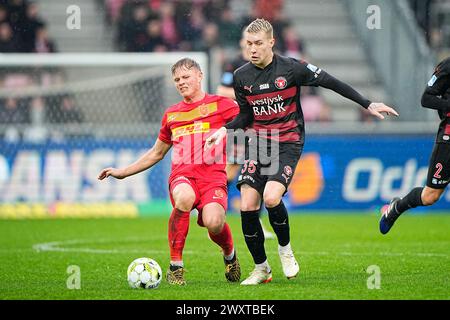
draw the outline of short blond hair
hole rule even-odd
[[[269,38],[273,38],[273,28],[270,22],[264,19],[260,18],[258,18],[249,24],[245,30],[248,33],[257,33],[262,31],[262,32],[266,33],[269,37]]]
[[[177,70],[181,68],[184,68],[189,70],[193,68],[199,70],[197,71],[202,72],[201,69],[200,65],[194,60],[189,58],[185,58],[181,59],[174,64],[171,69],[172,73],[173,76]]]

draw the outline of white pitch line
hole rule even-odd
[[[72,240],[56,241],[43,243],[33,244],[32,249],[37,252],[70,252],[96,254],[120,254],[129,253],[166,254],[168,250],[138,249],[104,249],[84,247],[66,247],[69,245],[75,245],[92,244],[118,242],[117,239],[74,239]],[[330,256],[334,255],[349,256],[407,256],[432,257],[449,258],[449,254],[440,253],[420,252],[363,252],[335,251],[331,252],[327,251],[303,251],[299,250],[295,252],[299,255],[315,255]],[[119,242],[141,242],[150,241],[150,239],[136,238],[124,238]],[[191,250],[185,250],[184,253],[189,254],[199,253]],[[215,255],[216,252],[203,252],[202,255]],[[272,254],[277,254],[278,251],[267,250],[267,253]]]
[[[168,252],[164,250],[142,249],[137,250],[135,249],[124,249],[120,250],[116,249],[100,249],[85,247],[71,248],[69,247],[64,247],[68,245],[91,244],[102,243],[106,243],[117,242],[117,239],[75,239],[71,240],[59,241],[34,244],[32,247],[33,250],[37,252],[41,252],[45,251],[50,252],[73,252],[80,253],[103,254],[112,254],[135,253],[142,253],[163,254]],[[132,242],[136,241],[141,242],[146,240],[139,238],[126,238],[121,241],[126,242]],[[190,251],[184,251],[187,253],[191,253]]]

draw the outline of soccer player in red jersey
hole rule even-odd
[[[136,174],[150,168],[164,158],[169,149],[173,146],[172,159],[172,166],[169,182],[170,197],[173,207],[169,222],[168,234],[171,260],[170,265],[166,278],[170,284],[181,285],[185,284],[182,254],[188,232],[190,213],[195,207],[198,211],[197,224],[207,228],[210,239],[219,245],[223,251],[225,267],[225,275],[228,281],[233,282],[239,281],[241,272],[234,247],[231,231],[225,220],[225,214],[227,207],[227,180],[225,168],[226,160],[226,144],[220,145],[211,152],[205,153],[203,149],[207,136],[235,117],[240,112],[236,102],[228,98],[205,93],[201,88],[201,83],[203,75],[197,62],[189,58],[185,58],[180,60],[172,66],[172,76],[176,87],[183,100],[167,109],[164,114],[158,138],[153,147],[134,163],[124,168],[104,168],[97,177],[100,181],[110,176],[120,179]]]

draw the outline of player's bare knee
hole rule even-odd
[[[280,204],[281,199],[277,196],[266,194],[264,196],[264,204],[267,208],[271,208],[275,207]]]
[[[252,211],[259,210],[260,206],[260,200],[257,202],[250,198],[249,199],[243,198],[242,197],[240,205],[241,211]]]
[[[222,221],[213,221],[207,228],[209,229],[207,230],[214,234],[218,234],[222,231],[224,226],[224,222]]]
[[[175,205],[176,209],[177,209],[184,212],[191,211],[194,204],[195,198],[196,197],[188,194],[184,194],[186,195],[179,195],[174,199],[175,201]]]
[[[192,205],[188,203],[176,203],[175,205],[176,209],[177,209],[183,212],[187,212],[192,210]]]
[[[431,192],[424,192],[422,195],[422,202],[424,206],[430,206],[437,202],[440,198],[442,194],[443,193],[430,191]]]
[[[203,220],[203,222],[205,226],[208,230],[209,231],[215,234],[217,234],[221,232],[224,226],[224,224],[225,222],[223,218],[219,216],[215,216],[211,217],[207,217],[209,218]]]
[[[254,211],[259,210],[260,206],[252,203],[247,203],[243,201],[241,201],[241,211]]]

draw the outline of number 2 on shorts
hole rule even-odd
[[[443,167],[444,166],[440,163],[437,163],[435,167],[436,167],[437,170],[436,171],[434,175],[435,178],[440,179],[441,177],[440,172],[442,171]]]

